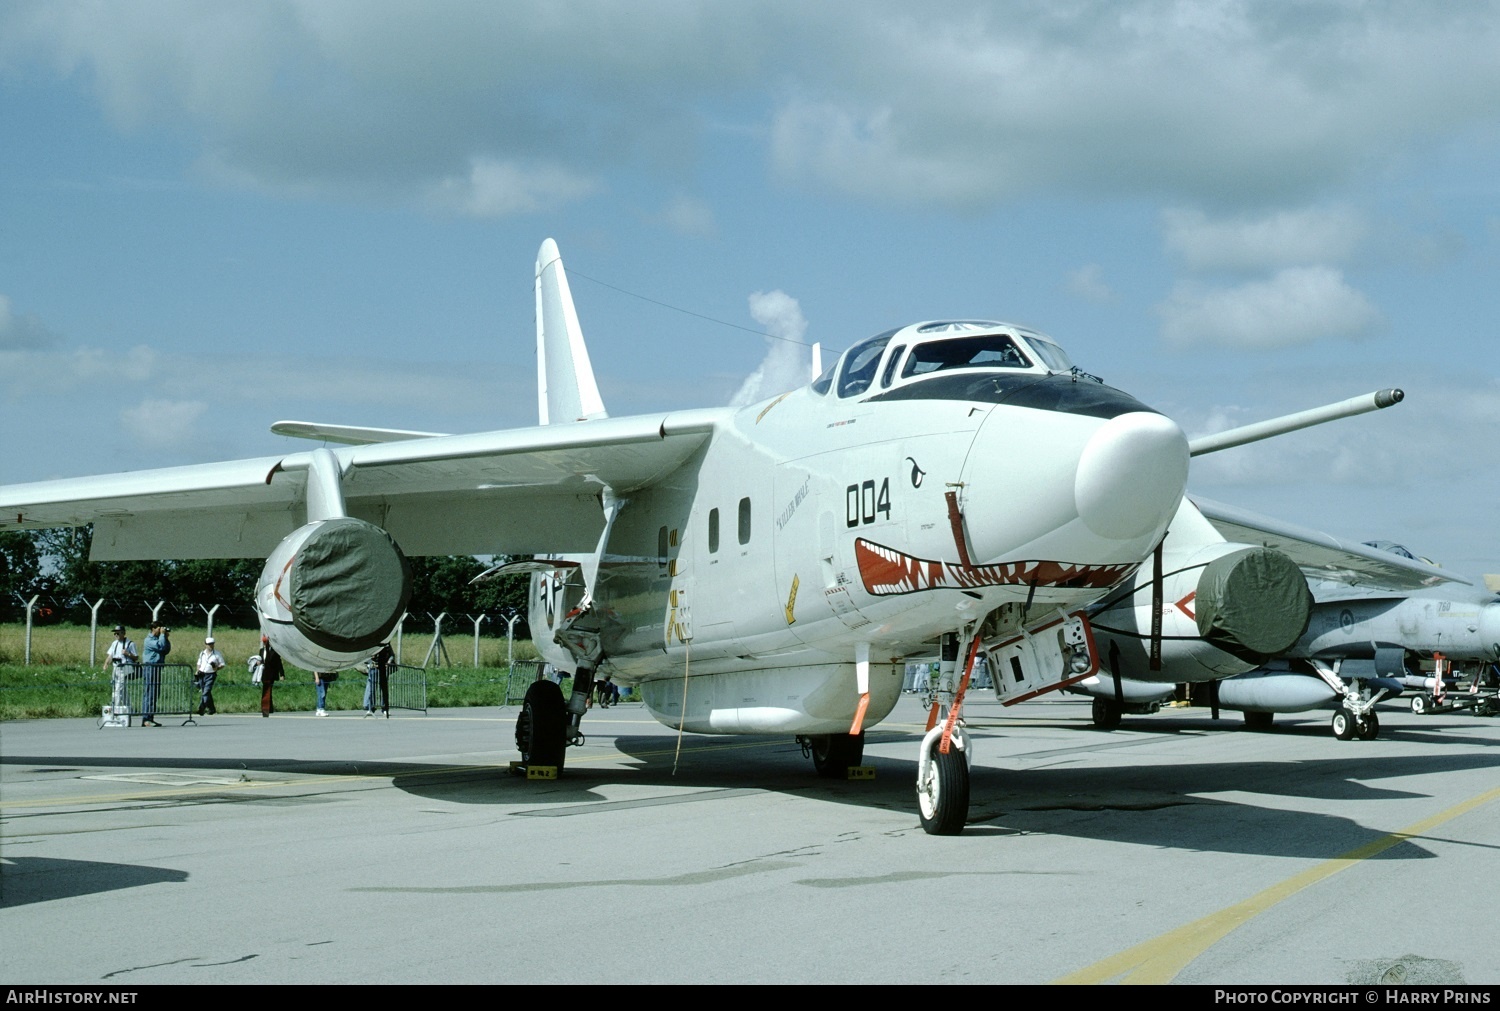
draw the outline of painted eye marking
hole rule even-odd
[[[912,469],[910,479],[913,488],[920,488],[922,482],[925,477],[925,472],[917,464],[914,458],[909,456],[906,459],[912,463]]]

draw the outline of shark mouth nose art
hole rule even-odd
[[[978,565],[922,559],[858,537],[855,542],[855,557],[865,590],[873,596],[898,595],[936,589],[965,589],[1004,585],[1105,589],[1122,580],[1136,568],[1139,563],[1124,563],[1107,565],[1075,564],[1044,560],[1034,560]]]

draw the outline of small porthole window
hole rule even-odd
[[[708,522],[708,548],[711,553],[716,553],[719,546],[719,510],[715,508],[710,511]]]
[[[739,503],[738,522],[738,540],[741,545],[748,544],[751,534],[751,500],[747,497],[741,499]]]

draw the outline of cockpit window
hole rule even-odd
[[[1029,368],[1031,364],[1010,336],[1002,333],[962,338],[958,338],[919,344],[911,352],[901,372],[903,377],[917,376],[948,369],[969,368]]]
[[[906,348],[906,345],[899,345],[891,351],[881,379],[881,388],[888,388],[893,380],[896,368]]]
[[[819,395],[826,395],[831,387],[834,374],[838,363],[836,359],[811,385],[812,390]]]
[[[889,332],[857,344],[844,355],[844,364],[838,385],[838,395],[843,398],[857,395],[868,389],[874,379],[883,352],[891,337]]]
[[[1027,333],[1024,337],[1032,351],[1040,358],[1049,370],[1056,372],[1068,372],[1072,370],[1073,364],[1062,348],[1051,342]]]

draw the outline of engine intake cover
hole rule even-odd
[[[1248,547],[1216,558],[1207,565],[1197,584],[1195,620],[1203,639],[1240,658],[1259,663],[1290,648],[1305,632],[1311,618],[1313,599],[1303,575],[1291,558],[1278,551],[1263,547]]]
[[[311,642],[326,649],[349,652],[372,648],[385,640],[403,614],[410,597],[412,578],[410,564],[389,534],[377,526],[354,518],[340,518],[319,523],[298,549],[285,576],[286,595],[296,628]]]

